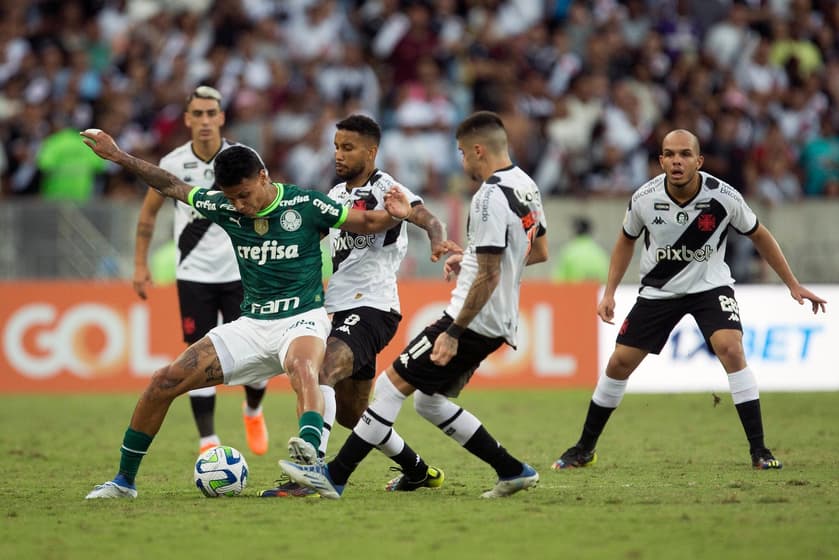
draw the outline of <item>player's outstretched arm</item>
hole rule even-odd
[[[406,196],[400,189],[394,187],[385,194],[385,210],[369,210],[365,211],[350,209],[346,219],[339,227],[345,230],[362,234],[377,233],[389,230],[401,221],[410,218],[412,209]]]
[[[111,136],[98,129],[88,129],[80,133],[84,142],[100,157],[115,163],[136,175],[163,195],[187,202],[189,194],[193,188],[182,181],[172,174],[155,165],[138,158],[121,150]]]
[[[408,221],[425,230],[427,233],[430,244],[431,254],[430,258],[432,262],[436,262],[444,255],[450,253],[462,253],[462,249],[455,243],[446,239],[446,233],[442,222],[423,204],[418,204],[413,206]]]
[[[790,290],[791,297],[796,300],[799,304],[803,305],[805,300],[810,300],[812,311],[815,315],[820,310],[825,313],[827,301],[817,296],[799,283],[792,271],[779,245],[774,237],[766,227],[760,224],[756,230],[749,236],[759,253],[776,273]]]

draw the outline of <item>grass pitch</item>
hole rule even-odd
[[[272,449],[262,458],[248,452],[240,416],[241,391],[221,390],[215,415],[221,439],[246,454],[251,473],[246,494],[237,498],[205,499],[192,483],[192,466],[197,454],[197,439],[186,397],[177,399],[139,472],[137,500],[84,501],[91,487],[112,477],[119,462],[119,446],[137,395],[79,396],[0,396],[0,468],[3,484],[0,512],[0,559],[226,559],[480,559],[604,558],[627,559],[684,558],[838,558],[839,554],[839,419],[836,393],[767,393],[762,396],[767,444],[784,463],[783,471],[753,471],[742,430],[728,394],[717,407],[711,394],[663,395],[627,395],[600,440],[597,466],[566,472],[552,472],[550,465],[564,449],[576,441],[590,396],[589,391],[466,391],[461,400],[512,453],[541,471],[539,487],[503,500],[482,500],[478,496],[495,482],[492,470],[417,416],[408,401],[396,425],[407,441],[430,463],[446,471],[444,488],[401,494],[383,492],[391,463],[375,451],[359,468],[341,500],[257,498],[258,490],[273,486],[288,437],[296,432],[293,395],[269,391],[265,404]],[[330,446],[335,453],[348,432],[338,428]]]

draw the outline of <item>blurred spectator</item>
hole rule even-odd
[[[804,144],[800,156],[800,161],[804,176],[804,194],[809,197],[822,196],[839,196],[839,134],[833,120],[825,117],[822,121],[819,134]]]
[[[97,175],[104,171],[106,162],[94,154],[81,140],[77,129],[67,127],[59,130],[47,137],[43,142],[37,157],[37,165],[42,174],[41,194],[44,199],[79,202],[89,201],[95,193]]]
[[[795,172],[794,168],[790,167],[784,159],[775,159],[770,161],[766,172],[757,178],[756,194],[760,200],[771,206],[775,206],[789,202],[797,202],[802,197],[802,190],[801,183]]]
[[[334,110],[336,120],[351,109],[376,117],[390,146],[382,146],[388,156],[414,168],[412,188],[429,195],[443,194],[462,179],[453,144],[453,124],[476,109],[500,111],[506,123],[516,164],[535,177],[545,196],[619,192],[636,182],[650,155],[657,156],[660,130],[684,128],[696,131],[706,152],[706,165],[750,193],[758,194],[758,178],[772,175],[765,164],[783,151],[800,160],[805,196],[823,196],[836,190],[835,176],[822,171],[837,132],[826,138],[819,128],[839,103],[839,6],[836,2],[803,0],[600,0],[593,2],[518,0],[283,0],[69,0],[65,2],[4,2],[0,8],[0,140],[6,163],[0,167],[3,194],[36,194],[42,179],[35,156],[56,122],[113,129],[124,148],[155,160],[181,142],[179,102],[197,82],[213,84],[229,102],[227,127],[261,146],[274,173],[301,173],[306,161],[324,149],[317,130],[331,127],[321,119]],[[142,191],[109,168],[104,196],[131,196]],[[407,111],[412,119],[422,125],[404,126]],[[431,108],[431,119],[416,117]],[[404,139],[411,150],[397,148]]]
[[[609,253],[592,238],[591,231],[591,224],[587,218],[578,216],[573,219],[574,237],[562,246],[552,270],[552,279],[556,282],[570,282],[593,281],[605,283],[607,279],[610,259]]]
[[[409,99],[399,106],[396,113],[397,128],[383,131],[379,152],[379,158],[382,168],[399,177],[403,184],[417,194],[434,196],[441,194],[443,185],[441,172],[450,168],[450,162],[454,152],[447,141],[441,138],[432,131],[435,120],[434,110],[430,105],[419,100]]]

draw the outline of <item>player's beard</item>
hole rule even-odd
[[[363,173],[365,169],[363,164],[359,164],[355,166],[351,167],[345,164],[343,167],[343,171],[339,171],[338,167],[336,165],[336,175],[342,180],[346,182],[350,182],[359,177]]]

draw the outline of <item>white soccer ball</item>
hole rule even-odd
[[[97,128],[89,128],[84,131],[86,134],[97,135],[102,132],[102,130]]]
[[[194,470],[194,480],[198,489],[207,497],[232,496],[240,494],[246,486],[248,474],[248,466],[244,457],[237,449],[227,446],[218,446],[208,450],[198,457]]]

